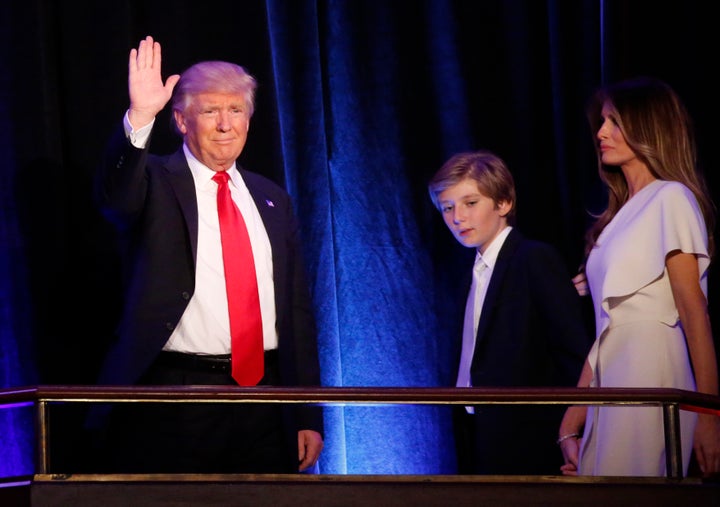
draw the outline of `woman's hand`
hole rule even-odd
[[[720,417],[710,414],[700,414],[698,420],[695,432],[694,445],[693,445],[696,458],[703,477],[708,477],[720,475]]]
[[[589,294],[589,290],[586,276],[584,272],[581,272],[571,279],[577,291],[580,296],[585,296]]]
[[[576,437],[571,437],[562,440],[558,445],[559,445],[566,463],[560,467],[563,476],[577,476],[578,474],[579,451],[581,443],[581,439]]]

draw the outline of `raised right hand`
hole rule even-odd
[[[144,40],[140,41],[138,48],[130,50],[128,69],[128,82],[130,101],[130,107],[128,113],[128,118],[132,126],[136,130],[150,123],[165,106],[171,98],[173,89],[181,77],[176,74],[172,75],[163,83],[161,72],[161,45],[148,35]]]

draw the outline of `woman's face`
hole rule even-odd
[[[601,113],[603,122],[597,133],[597,137],[601,154],[602,163],[611,166],[623,166],[638,159],[627,143],[608,102],[604,102]]]

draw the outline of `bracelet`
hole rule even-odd
[[[559,437],[556,442],[556,444],[560,444],[564,441],[571,438],[579,438],[581,435],[578,433],[571,433]]]

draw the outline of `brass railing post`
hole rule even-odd
[[[663,412],[666,458],[667,477],[680,479],[683,477],[682,462],[682,446],[680,434],[680,420],[679,413],[680,411],[678,403],[664,403],[662,406]]]
[[[47,400],[41,399],[36,402],[36,427],[38,436],[36,446],[36,462],[38,469],[37,473],[44,474],[48,473],[49,467],[48,424],[48,404]]]

